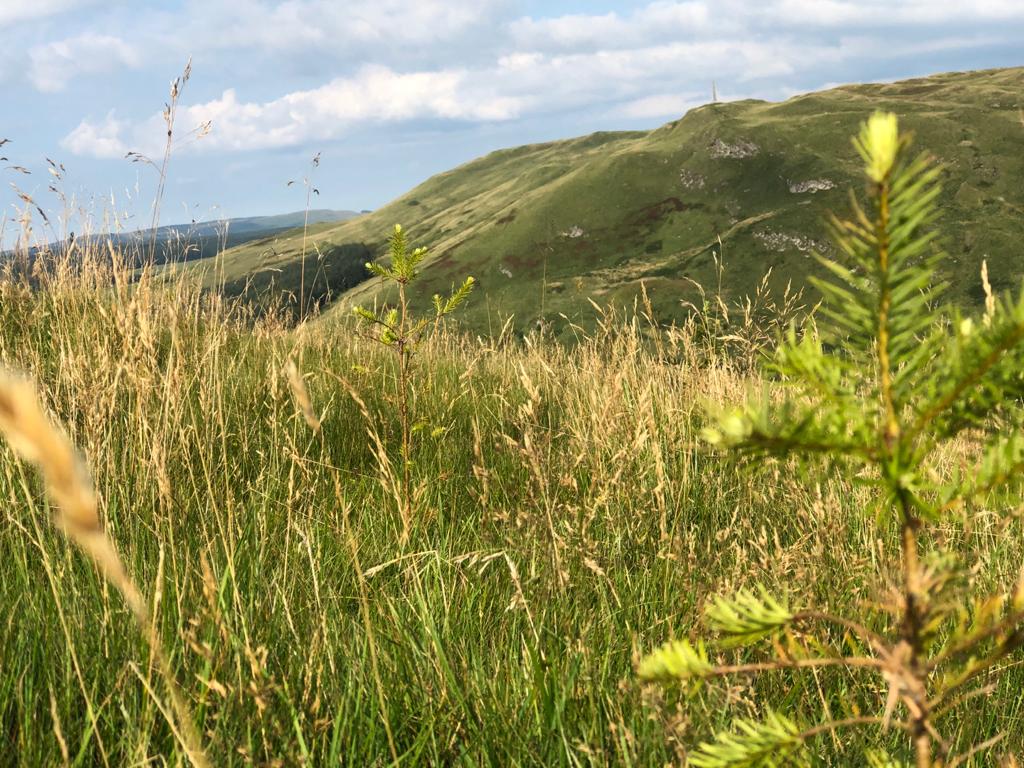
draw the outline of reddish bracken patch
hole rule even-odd
[[[671,213],[703,207],[702,204],[687,204],[677,197],[670,197],[651,205],[640,209],[633,214],[630,219],[631,223],[637,225],[649,224],[662,219]]]

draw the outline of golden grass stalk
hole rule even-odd
[[[985,296],[985,311],[983,317],[983,321],[986,327],[991,325],[992,319],[996,311],[996,302],[993,290],[989,280],[987,265],[987,260],[983,258],[981,269],[981,277],[982,285]]]
[[[312,430],[318,432],[321,428],[321,423],[313,407],[311,399],[303,377],[300,373],[293,359],[289,359],[285,366],[285,372],[295,401],[305,420]]]
[[[190,713],[180,693],[143,596],[130,578],[112,542],[105,532],[100,521],[96,496],[84,465],[68,438],[44,414],[35,388],[31,381],[0,369],[0,430],[13,450],[25,460],[36,465],[42,473],[48,492],[56,506],[54,521],[93,561],[107,580],[123,595],[151,649],[166,683],[177,723],[171,722],[172,731],[178,736],[189,759],[198,768],[205,768],[209,765]]]

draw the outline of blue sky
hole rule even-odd
[[[0,137],[11,140],[0,152],[32,174],[3,169],[0,174],[53,216],[65,207],[50,187],[45,157],[65,165],[59,186],[75,208],[99,219],[115,210],[124,227],[147,224],[155,181],[152,169],[123,159],[129,149],[158,156],[164,138],[160,114],[170,82],[191,55],[194,71],[183,96],[163,215],[164,223],[298,210],[305,204],[301,181],[315,152],[323,155],[314,177],[319,207],[374,209],[431,175],[498,148],[603,130],[654,127],[709,99],[713,79],[722,99],[755,97],[774,100],[839,83],[906,78],[941,71],[1024,65],[1024,0],[662,0],[631,2],[597,0],[163,0],[159,2],[80,0],[0,0]],[[7,220],[25,206],[5,183],[0,198]],[[188,132],[210,120],[209,135],[193,141]]]

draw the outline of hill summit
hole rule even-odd
[[[339,311],[354,303],[388,299],[382,286],[354,264],[330,262],[383,253],[385,236],[400,222],[414,244],[430,246],[420,288],[424,294],[443,293],[467,274],[476,277],[480,288],[464,314],[471,328],[485,332],[513,314],[520,329],[543,318],[556,323],[593,316],[590,301],[631,305],[643,282],[662,321],[682,315],[682,301],[695,298],[694,282],[721,289],[727,300],[751,293],[770,270],[770,284],[780,288],[790,282],[799,287],[820,268],[811,253],[830,250],[824,218],[829,211],[846,209],[848,194],[860,184],[860,161],[848,139],[872,110],[892,110],[917,136],[916,146],[937,155],[943,166],[943,242],[954,299],[971,302],[981,296],[979,269],[985,259],[996,291],[1014,285],[1024,271],[1024,124],[1024,68],[943,74],[888,84],[849,85],[773,103],[753,100],[708,104],[650,132],[610,132],[498,151],[434,177],[376,211],[339,224],[320,225],[313,231],[321,274],[344,276],[328,290]],[[293,276],[302,250],[302,234],[291,232],[228,251],[223,261],[229,275],[238,278],[268,270]],[[294,290],[294,286],[277,283],[274,290]]]

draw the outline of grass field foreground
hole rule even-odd
[[[672,636],[687,636],[708,595],[757,583],[807,604],[829,603],[837,612],[874,601],[894,575],[896,537],[880,538],[861,510],[865,493],[822,465],[805,467],[772,459],[742,469],[697,440],[705,409],[739,401],[748,389],[773,386],[754,373],[759,341],[734,349],[751,328],[697,317],[687,327],[656,331],[645,316],[598,316],[597,331],[568,348],[537,337],[473,340],[444,330],[422,346],[412,369],[416,440],[412,454],[415,494],[409,538],[402,544],[392,357],[341,322],[287,328],[268,317],[254,320],[191,284],[128,283],[125,271],[90,265],[74,273],[56,266],[40,277],[44,291],[13,280],[0,282],[0,360],[35,380],[46,408],[85,456],[106,529],[140,593],[212,765],[369,765],[402,764],[659,766],[684,759],[683,743],[775,701],[813,713],[877,707],[886,691],[842,669],[801,677],[782,672],[758,682],[755,699],[732,690],[704,691],[682,706],[683,694],[640,684],[634,670],[641,654]],[[155,655],[121,596],[54,526],[40,475],[5,446],[0,451],[0,716],[2,765],[185,765],[187,757]],[[1007,750],[1021,749],[1020,670],[1010,669],[985,701],[967,701],[949,737],[975,742],[1002,728]],[[993,583],[1015,579],[1023,554],[1020,524],[979,517],[971,528],[945,531]],[[820,741],[822,764],[846,764],[864,745],[836,739]]]

